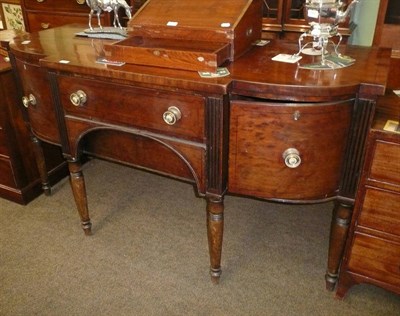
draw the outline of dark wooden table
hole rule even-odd
[[[377,97],[384,94],[389,64],[390,51],[385,49],[340,46],[342,52],[356,59],[355,64],[347,68],[321,71],[301,69],[297,63],[291,64],[272,61],[271,57],[279,53],[296,53],[298,44],[277,41],[251,50],[228,66],[230,76],[219,78],[201,78],[197,72],[126,64],[122,66],[103,65],[95,61],[104,55],[104,45],[113,41],[78,37],[74,35],[86,26],[72,25],[17,37],[11,45],[12,61],[21,82],[20,97],[24,96],[33,132],[42,141],[60,145],[69,165],[72,188],[85,233],[90,234],[91,226],[81,165],[82,156],[89,155],[156,172],[193,183],[199,196],[205,197],[207,204],[207,221],[212,280],[218,281],[221,271],[221,257],[223,230],[224,194],[231,193],[289,203],[317,203],[336,200],[333,214],[326,281],[328,290],[334,288],[350,221],[360,168],[364,158],[364,145]],[[313,57],[304,56],[300,63],[310,62]]]

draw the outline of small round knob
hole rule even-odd
[[[180,111],[179,108],[178,108],[174,106],[170,106],[166,112],[164,112],[163,117],[164,122],[169,125],[173,125],[178,121],[180,120],[182,116]]]
[[[85,4],[86,0],[76,0],[77,3],[81,5],[84,4]]]
[[[82,106],[86,103],[87,99],[87,96],[85,92],[81,90],[78,90],[70,95],[70,99],[71,103],[75,106]]]
[[[35,106],[37,102],[35,96],[33,94],[29,94],[28,98],[27,96],[23,96],[22,98],[22,102],[24,106],[24,107],[28,108],[30,104],[31,105]]]
[[[283,152],[282,156],[284,160],[286,166],[290,168],[297,168],[301,163],[301,159],[299,151],[295,148],[288,148]]]
[[[37,0],[37,2],[41,3],[45,1],[46,0]]]
[[[46,23],[42,22],[43,23],[40,23],[41,28],[44,29],[48,29],[50,27],[50,23]]]

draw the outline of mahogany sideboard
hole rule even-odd
[[[301,69],[298,64],[281,63],[270,59],[279,53],[296,53],[297,43],[273,41],[263,47],[255,46],[247,53],[227,66],[231,75],[219,78],[201,78],[197,72],[127,64],[121,66],[102,64],[95,61],[104,54],[104,46],[113,40],[89,39],[76,36],[86,25],[70,25],[16,37],[11,45],[11,59],[19,78],[33,134],[40,139],[60,146],[69,165],[71,184],[84,232],[89,236],[91,227],[81,160],[82,156],[89,155],[148,170],[192,183],[198,194],[206,199],[207,226],[212,280],[218,282],[220,275],[224,217],[224,196],[229,193],[288,203],[319,203],[332,200],[336,201],[332,221],[326,280],[327,288],[332,290],[335,286],[351,216],[359,175],[364,157],[364,144],[378,95],[384,94],[391,50],[345,46],[339,48],[346,54],[356,58],[356,63],[350,67],[325,71]],[[304,56],[301,63],[316,57]]]
[[[62,156],[60,148],[49,144],[44,144],[40,147],[33,144],[38,140],[29,132],[28,121],[24,112],[21,107],[17,106],[20,103],[17,97],[17,87],[11,65],[8,56],[8,44],[16,34],[16,31],[10,30],[0,31],[0,197],[22,204],[26,204],[42,193],[44,188],[46,193],[50,193],[50,186],[68,174],[65,161]],[[38,168],[37,163],[36,154],[38,150],[45,160],[42,168]]]

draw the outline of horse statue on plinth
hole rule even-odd
[[[119,18],[118,11],[121,7],[125,9],[125,13],[129,20],[132,16],[132,8],[127,4],[125,0],[85,0],[90,9],[89,18],[89,27],[92,32],[94,30],[91,24],[91,20],[94,13],[97,15],[98,25],[101,30],[103,29],[100,19],[100,15],[102,11],[109,12],[114,12],[114,19],[113,24],[114,28],[122,29],[121,22],[120,24]]]

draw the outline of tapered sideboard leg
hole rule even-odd
[[[327,290],[334,291],[338,277],[339,269],[346,241],[353,208],[352,205],[348,205],[338,202],[335,206],[333,212],[330,237],[328,259],[328,265],[327,272],[325,276]]]
[[[70,178],[71,186],[76,204],[78,209],[79,215],[81,219],[81,224],[84,231],[85,235],[91,235],[91,220],[90,222],[88,207],[86,191],[84,177],[81,168],[82,166],[80,162],[74,161],[69,161],[68,164],[70,174]]]
[[[35,158],[39,173],[40,178],[42,183],[42,188],[47,196],[51,195],[51,187],[47,171],[45,158],[41,141],[35,136],[32,135],[31,138],[32,139]]]
[[[219,281],[221,273],[221,255],[222,251],[223,229],[224,224],[223,211],[224,213],[223,197],[210,197],[206,197],[207,203],[207,229],[208,239],[210,258],[210,271],[212,282],[217,284]]]

